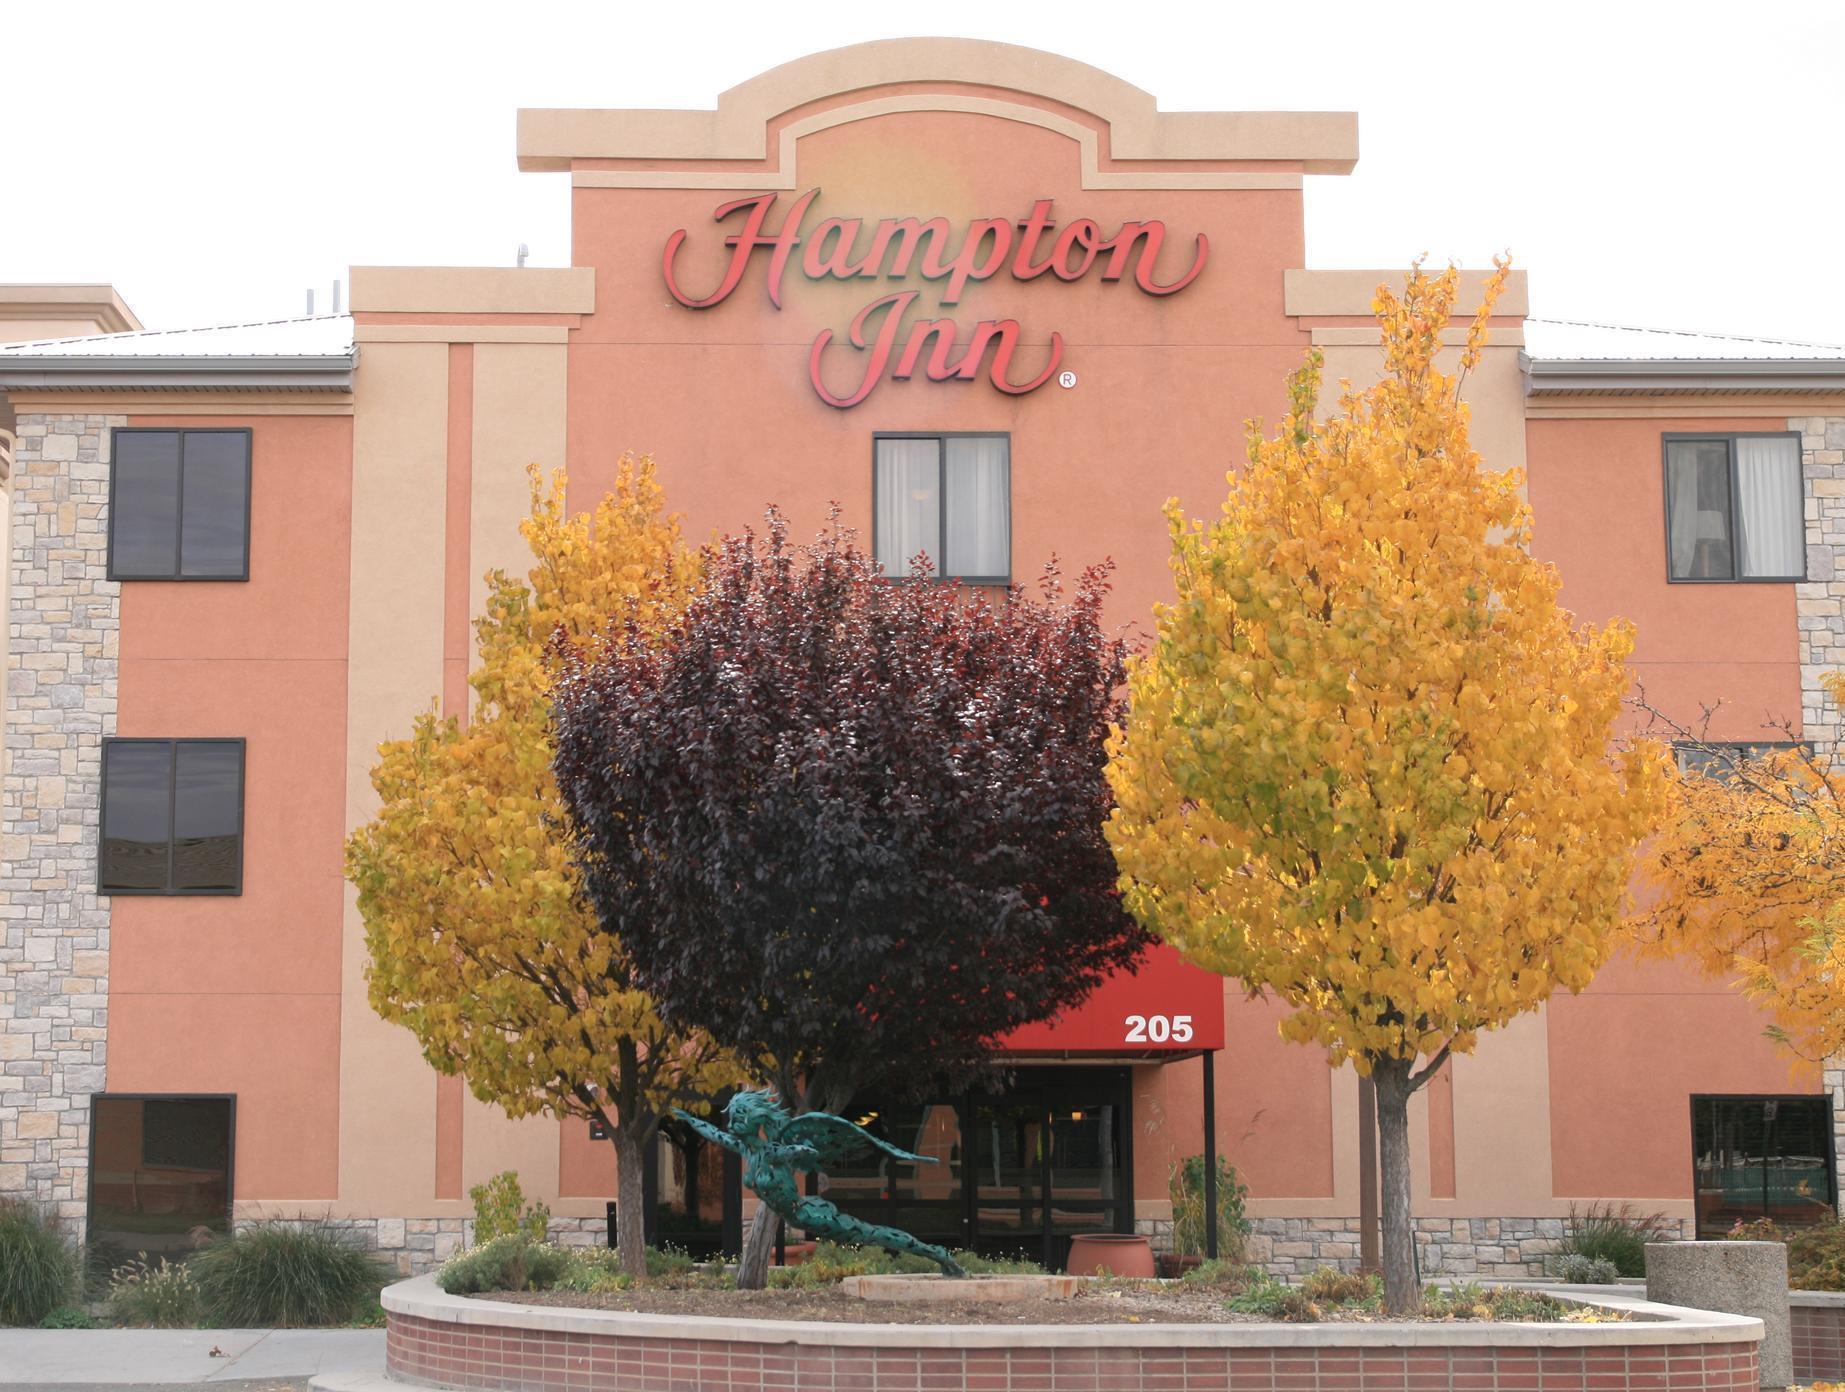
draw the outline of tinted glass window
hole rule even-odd
[[[1784,1098],[1711,1097],[1693,1098],[1693,1132],[1698,1238],[1722,1238],[1736,1225],[1766,1218],[1782,1226],[1820,1223],[1832,1217],[1835,1188],[1831,1159],[1831,1108],[1828,1096]]]
[[[229,743],[180,743],[176,751],[176,792],[174,808],[173,889],[234,889],[238,883],[243,751],[240,745]]]
[[[99,885],[102,892],[233,893],[240,891],[243,746],[234,740],[108,740],[104,747],[104,787]]]
[[[110,524],[110,576],[119,579],[241,579],[247,576],[250,434],[242,430],[153,431],[130,429],[114,432]]]
[[[1721,441],[1669,441],[1667,448],[1668,521],[1671,573],[1674,579],[1728,579],[1734,575],[1728,444]]]
[[[109,741],[104,746],[104,809],[102,835],[101,880],[104,889],[164,889],[167,885],[171,818],[171,745],[166,742]]]
[[[917,573],[916,557],[926,556],[933,575],[982,583],[1004,583],[1010,575],[1010,474],[1009,437],[1004,435],[881,437],[874,442],[874,553],[887,576],[906,577]]]
[[[232,1111],[230,1098],[121,1098],[99,1095],[92,1100],[92,1156],[88,1232],[107,1269],[146,1251],[151,1258],[181,1259],[229,1228],[231,1195]]]
[[[173,576],[178,564],[180,445],[178,432],[135,432],[118,432],[114,439],[112,505],[110,524],[111,574],[123,578]]]
[[[246,532],[249,437],[240,432],[187,432],[184,441],[184,484],[181,535],[181,574],[188,577],[242,577],[246,568]]]

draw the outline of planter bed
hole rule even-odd
[[[1598,1295],[1584,1301],[1630,1316],[1620,1322],[1543,1324],[1351,1321],[1296,1325],[1252,1322],[893,1323],[880,1306],[865,1305],[862,1322],[766,1318],[568,1308],[511,1298],[450,1297],[425,1276],[386,1289],[387,1364],[393,1379],[429,1386],[505,1390],[619,1387],[625,1392],[849,1392],[961,1392],[1318,1392],[1751,1392],[1756,1386],[1760,1321],[1656,1305],[1628,1296]],[[774,1292],[764,1305],[784,1312],[800,1309],[791,1292]]]
[[[1791,1290],[1789,1294],[1790,1333],[1794,1376],[1802,1383],[1845,1380],[1845,1293]]]

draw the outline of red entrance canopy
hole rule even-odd
[[[1225,1034],[1224,979],[1185,963],[1172,947],[1155,943],[1142,958],[1136,971],[1119,973],[1104,981],[1082,1004],[1044,1022],[1019,1028],[1003,1038],[1000,1047],[1007,1054],[1138,1056],[1186,1056],[1223,1049]]]

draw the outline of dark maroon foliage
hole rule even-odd
[[[1124,644],[1101,631],[1105,567],[1085,572],[1068,601],[1048,573],[1040,598],[1015,590],[995,600],[936,582],[890,582],[836,525],[810,547],[790,547],[785,520],[771,512],[766,538],[730,537],[709,556],[708,587],[667,634],[636,637],[564,677],[557,692],[557,774],[583,848],[588,895],[670,1020],[703,1027],[779,1087],[795,1106],[841,1106],[858,1088],[915,1088],[968,1077],[989,1059],[995,1037],[1081,1000],[1107,972],[1136,962],[1146,939],[1119,906],[1114,862],[1100,830],[1111,803],[1103,773],[1108,722],[1119,716]]]

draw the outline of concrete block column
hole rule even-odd
[[[1764,1336],[1760,1352],[1760,1382],[1763,1389],[1785,1388],[1793,1379],[1786,1246],[1778,1242],[1718,1241],[1647,1244],[1646,1251],[1647,1297],[1649,1301],[1762,1319]]]

